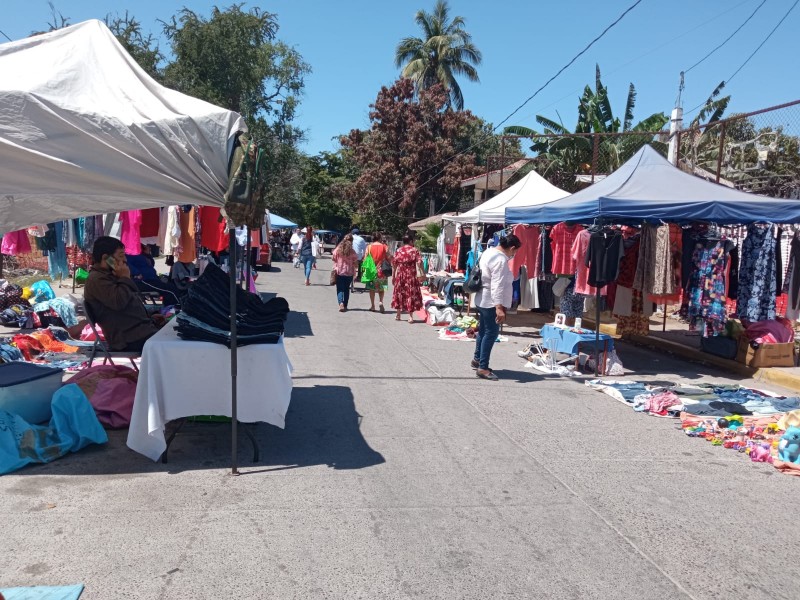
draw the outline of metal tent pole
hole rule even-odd
[[[249,286],[251,270],[251,241],[250,236],[252,235],[252,231],[249,226],[245,226],[246,238],[247,240],[245,248],[245,255],[243,258],[244,275],[243,280],[243,290],[249,291]]]
[[[231,345],[230,349],[231,365],[231,435],[232,439],[231,474],[238,475],[238,455],[237,450],[238,446],[237,417],[237,376],[238,372],[237,351],[237,324],[236,320],[237,302],[237,274],[238,268],[236,258],[237,243],[235,229],[231,228],[229,232],[229,250],[231,259],[229,272],[230,280],[230,325]]]
[[[595,325],[595,377],[598,377],[599,365],[599,344],[600,314],[601,286],[596,287]]]

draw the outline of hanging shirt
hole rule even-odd
[[[562,222],[554,226],[550,234],[553,256],[552,273],[559,275],[574,275],[576,272],[576,262],[572,254],[572,249],[574,242],[578,235],[583,229],[581,225],[577,224],[569,226]]]
[[[521,245],[516,254],[509,262],[512,273],[517,276],[522,266],[527,268],[528,273],[534,273],[539,245],[540,232],[537,226],[516,225],[513,229],[513,235],[517,236],[521,241]]]
[[[196,257],[196,246],[195,241],[196,237],[195,220],[195,209],[191,208],[187,211],[180,207],[180,213],[179,217],[180,221],[180,245],[181,251],[177,258],[180,262],[187,263],[193,263]]]
[[[120,213],[121,229],[121,240],[125,247],[125,254],[136,255],[141,254],[141,240],[140,229],[142,218],[142,210],[133,210]]]
[[[589,267],[588,276],[588,283],[595,286],[604,286],[609,283],[617,280],[620,268],[620,262],[624,255],[623,240],[621,233],[614,231],[601,231],[590,234],[588,251],[585,257],[585,264]]]
[[[224,219],[220,219],[220,207],[214,207],[204,206],[200,208],[201,236],[201,246],[212,252],[220,252],[227,249],[229,240],[226,234],[226,224]]]
[[[31,253],[31,248],[27,232],[28,231],[22,230],[5,234],[2,238],[2,253],[8,255],[16,256]]]
[[[587,261],[587,256],[592,235],[589,231],[584,229],[579,234],[574,241],[572,249],[572,256],[576,263],[576,274],[574,294],[588,295],[592,296],[596,295],[597,289],[588,283],[589,275],[589,265]]]
[[[160,208],[149,208],[141,211],[141,219],[140,234],[141,238],[145,238],[149,241],[142,243],[156,243],[155,241],[151,242],[150,240],[158,239],[160,222]]]

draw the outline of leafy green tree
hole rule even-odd
[[[463,110],[464,101],[461,89],[457,81],[457,76],[465,76],[469,81],[478,82],[479,78],[476,66],[481,65],[482,54],[473,43],[471,35],[464,29],[465,21],[461,16],[450,17],[450,10],[446,0],[437,0],[432,14],[420,9],[416,14],[415,21],[422,31],[423,37],[406,37],[398,44],[395,54],[396,67],[402,67],[401,77],[413,79],[418,91],[427,89],[437,84],[442,85],[448,94],[448,106],[458,110]]]
[[[322,152],[315,156],[303,157],[303,166],[305,175],[299,214],[291,216],[301,219],[302,223],[311,225],[317,228],[339,230],[344,230],[354,221],[355,205],[347,196],[347,185],[355,179],[352,165],[348,164],[343,152],[334,152]]]
[[[432,253],[437,251],[437,242],[442,230],[442,225],[439,223],[429,223],[423,230],[419,232],[414,244],[422,253]]]
[[[240,3],[223,10],[214,7],[208,19],[185,7],[164,26],[175,59],[163,69],[165,84],[185,93],[238,112],[245,118],[252,138],[260,141],[268,149],[268,180],[264,190],[269,208],[279,213],[294,215],[299,208],[303,175],[297,146],[305,133],[292,125],[304,86],[304,79],[311,69],[295,49],[276,39],[278,24],[276,15],[256,8],[244,12]]]
[[[434,214],[444,206],[450,197],[461,192],[460,181],[481,172],[472,153],[456,153],[454,144],[470,121],[476,118],[467,111],[446,110],[447,94],[441,86],[434,86],[415,95],[414,83],[409,79],[401,79],[390,87],[382,87],[370,113],[371,127],[368,131],[354,130],[341,139],[342,147],[349,153],[359,174],[348,190],[349,197],[358,205],[360,222],[401,235],[409,223],[422,215]]]
[[[124,48],[145,71],[149,75],[157,81],[163,81],[163,75],[160,66],[164,59],[157,41],[152,34],[145,34],[142,29],[141,23],[126,11],[124,16],[115,16],[107,15],[105,19],[106,24]]]
[[[645,144],[651,143],[666,155],[666,145],[655,139],[652,132],[660,131],[670,119],[663,113],[655,113],[634,125],[634,113],[636,98],[635,85],[630,84],[622,121],[613,115],[607,87],[602,84],[599,64],[596,68],[596,77],[594,90],[587,84],[579,101],[577,123],[573,132],[564,126],[559,117],[558,122],[539,115],[535,119],[544,129],[541,133],[530,128],[518,126],[510,126],[505,129],[506,133],[531,137],[534,142],[530,149],[538,154],[541,173],[556,185],[568,191],[575,191],[583,185],[576,181],[575,175],[590,172],[594,156],[594,142],[591,136],[573,134],[601,133],[606,134],[643,132],[639,135],[601,136],[598,142],[598,170],[605,173],[613,172]],[[542,137],[542,133],[558,137]]]

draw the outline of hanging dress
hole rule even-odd
[[[753,322],[775,319],[776,313],[776,246],[772,225],[750,224],[747,229],[747,235],[741,250],[737,304],[737,313],[740,318]]]

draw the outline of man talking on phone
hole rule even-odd
[[[149,316],[139,296],[139,291],[131,276],[126,260],[124,245],[117,238],[102,236],[95,241],[92,251],[93,262],[84,290],[84,296],[112,351],[141,352],[146,341],[155,334],[165,321],[161,315]]]

